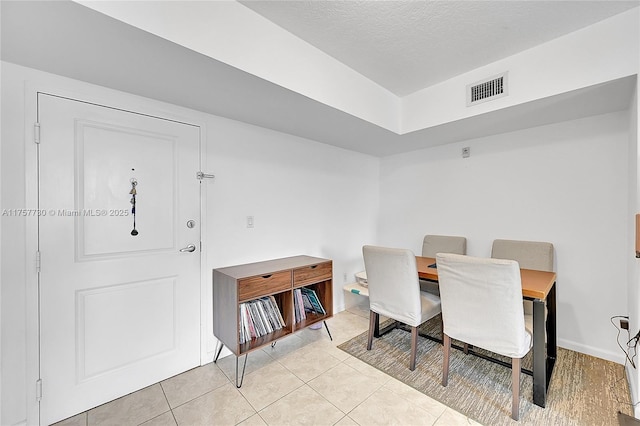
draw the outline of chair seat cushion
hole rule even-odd
[[[420,324],[409,324],[417,326],[423,323],[441,312],[441,304],[440,297],[431,293],[422,291],[420,292],[421,302],[421,319]]]
[[[441,305],[439,297],[430,293],[420,291],[420,295],[421,309],[420,318],[407,312],[403,312],[393,311],[389,309],[382,303],[374,304],[369,305],[371,310],[379,314],[401,322],[409,326],[418,326],[430,319],[441,312]]]

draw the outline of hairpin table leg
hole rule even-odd
[[[216,344],[215,356],[213,362],[216,363],[224,346],[221,341],[218,340],[218,341]]]
[[[326,321],[323,321],[325,327],[329,336],[331,341],[333,340],[327,324]]]
[[[248,356],[248,352],[245,356],[245,357],[242,370],[242,374],[239,381],[238,372],[238,362],[239,364],[238,358],[240,357],[236,357],[236,387],[239,388],[242,386],[243,378],[244,378],[245,370]]]

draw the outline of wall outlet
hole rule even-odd
[[[462,158],[468,158],[470,155],[470,147],[466,147],[462,148]]]
[[[630,329],[629,328],[629,323],[627,319],[620,319],[620,328],[626,330]]]
[[[343,283],[346,283],[347,281],[347,274],[345,271],[343,274]]]

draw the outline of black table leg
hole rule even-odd
[[[535,404],[544,408],[546,405],[546,399],[548,387],[555,363],[557,352],[556,319],[556,309],[555,282],[547,297],[546,301],[537,299],[533,300],[533,399]],[[545,316],[545,306],[547,311]]]
[[[533,301],[533,399],[535,404],[545,408],[546,398],[546,366],[545,317],[545,301],[537,299]]]
[[[546,375],[546,387],[548,389],[555,364],[557,356],[557,350],[556,313],[557,315],[556,306],[556,287],[554,282],[553,288],[551,288],[547,298],[547,317],[546,324],[547,346]]]
[[[390,332],[395,329],[399,327],[399,322],[394,320],[390,324],[385,327],[381,329],[380,327],[379,320],[379,314],[376,314],[376,320],[374,330],[374,338],[378,338]]]

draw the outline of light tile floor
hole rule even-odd
[[[251,352],[248,357],[244,381],[240,390],[235,387],[235,356],[231,355],[212,363],[193,369],[60,422],[56,426],[131,425],[159,426],[234,425],[340,425],[477,425],[474,421],[336,348],[341,343],[367,330],[368,326],[368,311],[357,307],[337,314],[327,322],[333,338],[331,342],[324,327],[318,330],[306,329],[278,341],[274,348],[270,346]]]

